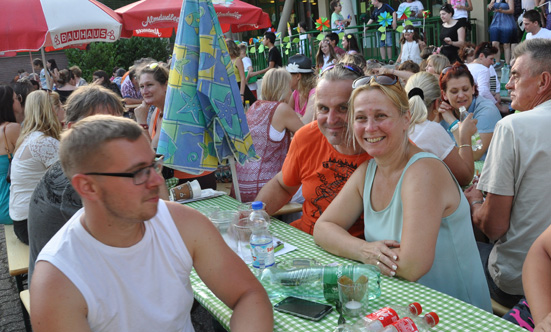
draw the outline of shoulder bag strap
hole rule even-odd
[[[6,128],[8,124],[6,123],[3,128],[3,132],[5,140],[5,149],[9,160],[11,161],[12,157],[12,156],[9,150],[9,143],[7,139],[6,130]]]

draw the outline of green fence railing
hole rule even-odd
[[[331,31],[329,30],[322,32],[315,30],[293,35],[276,41],[276,45],[279,49],[283,58],[283,63],[286,64],[289,57],[298,53],[303,54],[311,58],[314,67],[316,63],[315,59],[319,46],[320,40],[317,39],[319,34],[325,35]],[[362,53],[365,59],[374,59],[381,60],[379,49],[379,41],[376,35],[377,29],[381,26],[377,24],[365,25],[366,29],[364,33],[364,26],[359,26],[349,27],[345,30],[356,37]],[[441,25],[439,17],[432,17],[425,20],[424,29],[426,44],[440,46],[439,38]],[[249,46],[249,56],[253,63],[254,68],[260,69],[268,67],[267,60],[268,50],[266,47],[263,52],[258,52],[258,49],[261,44],[260,42]],[[392,35],[394,39],[392,50],[392,59],[397,59],[400,51],[400,33],[395,31]],[[477,44],[476,35],[476,19],[470,19],[471,27],[467,32],[466,40]],[[422,19],[411,19],[412,22],[420,22],[421,26],[415,28],[423,32]],[[341,40],[344,33],[339,34]],[[387,34],[388,39],[392,34]],[[254,52],[250,51],[254,48]]]

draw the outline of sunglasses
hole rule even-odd
[[[364,75],[364,74],[363,70],[355,65],[351,64],[346,64],[338,63],[340,64],[332,65],[328,66],[325,70],[322,71],[321,76],[322,76],[327,72],[331,70],[336,67],[347,69],[355,74],[360,77]]]
[[[352,87],[354,89],[364,85],[371,85],[373,81],[378,84],[380,85],[389,86],[396,84],[398,81],[398,77],[394,75],[388,74],[383,75],[367,76],[366,76],[358,78],[353,82]]]

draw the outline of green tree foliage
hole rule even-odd
[[[114,67],[121,67],[127,69],[133,64],[135,60],[146,57],[149,57],[159,61],[167,61],[171,53],[170,40],[163,38],[145,38],[133,37],[129,39],[122,39],[112,43],[91,43],[86,50],[70,49],[65,50],[69,66],[78,65],[83,72],[83,76],[87,81],[91,81],[93,72],[97,70],[103,70],[110,74]]]

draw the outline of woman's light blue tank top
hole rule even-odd
[[[471,221],[469,204],[458,183],[450,172],[455,182],[461,198],[458,208],[450,215],[442,219],[437,239],[434,262],[429,272],[417,281],[421,284],[442,292],[483,309],[492,312],[489,292],[480,257],[474,237]],[[409,161],[403,171],[390,202],[386,208],[380,211],[374,211],[371,205],[371,190],[377,165],[374,159],[370,161],[367,168],[364,189],[364,208],[365,238],[367,242],[390,239],[401,242],[401,236],[403,220],[403,208],[401,198],[401,192],[403,177],[410,165],[422,158],[432,158],[440,160],[435,155],[425,152],[421,152],[414,155]]]

